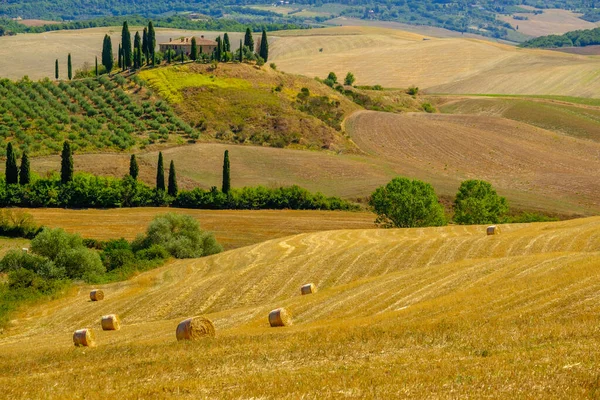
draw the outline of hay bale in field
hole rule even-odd
[[[78,347],[80,346],[91,347],[95,346],[95,338],[94,334],[92,330],[87,328],[85,329],[76,330],[73,335],[73,339],[74,345]]]
[[[312,283],[308,283],[310,284],[306,284],[301,287],[301,294],[304,295],[312,294],[316,292],[316,286]]]
[[[102,290],[95,289],[90,292],[90,299],[93,301],[99,301],[104,299],[104,294]]]
[[[500,234],[500,230],[498,226],[493,225],[486,228],[488,229],[486,231],[488,236],[489,235],[496,235]]]
[[[120,321],[117,315],[115,314],[109,314],[111,315],[106,315],[101,318],[101,325],[103,330],[119,330],[120,328]]]
[[[279,309],[272,310],[269,314],[269,323],[271,327],[277,327],[288,326],[292,324],[291,315],[285,308],[277,308]]]
[[[176,330],[176,337],[178,341],[183,340],[196,340],[206,336],[213,337],[215,336],[215,330],[212,321],[205,317],[197,316],[185,320],[179,323]]]

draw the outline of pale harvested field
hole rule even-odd
[[[510,16],[503,16],[499,15],[498,19],[507,22],[515,28],[518,26],[518,32],[526,35],[535,37],[556,34],[560,35],[574,30],[593,29],[599,25],[579,18],[583,14],[578,14],[567,10],[555,9],[545,9],[542,14],[535,15],[528,13],[516,13],[515,15],[526,17],[529,20],[517,20]]]
[[[95,209],[77,210],[51,209],[23,209],[33,216],[37,224],[55,228],[60,227],[71,233],[79,233],[85,238],[91,238],[103,240],[122,238],[132,240],[139,234],[144,233],[151,220],[157,215],[169,212],[190,215],[198,220],[202,229],[214,232],[217,239],[226,249],[238,248],[272,239],[301,233],[340,229],[366,229],[374,227],[375,215],[368,212],[267,210],[238,211],[228,210],[200,210],[169,208],[136,208],[132,209],[121,209],[99,210]],[[23,241],[12,240],[0,241],[0,254],[7,248],[19,247]]]
[[[394,114],[371,112],[358,112],[345,123],[351,136],[360,148],[375,156],[392,163],[407,176],[420,178],[432,183],[441,191],[450,184],[468,179],[481,179],[489,181],[515,203],[535,205],[538,209],[562,207],[575,211],[585,207],[600,211],[600,143],[572,137],[497,117],[468,115]]]
[[[503,226],[503,235],[487,237],[482,226],[391,230],[348,230],[303,234],[271,241],[198,260],[181,260],[128,281],[101,286],[107,296],[103,302],[89,302],[89,286],[64,298],[24,310],[0,341],[0,383],[7,398],[173,398],[418,398],[590,398],[598,389],[600,258],[600,217],[556,223]],[[200,313],[214,320],[218,337],[193,343],[175,343],[175,328],[180,320]],[[92,349],[74,349],[71,339],[73,330],[84,327],[96,329],[98,346]],[[268,328],[267,312],[283,305],[295,315],[293,327]],[[118,312],[124,325],[120,331],[100,332],[99,316]],[[300,285],[313,281],[320,290],[314,295],[300,296]]]

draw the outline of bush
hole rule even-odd
[[[57,267],[52,261],[44,257],[28,253],[21,250],[10,250],[0,261],[0,272],[8,273],[22,269],[25,269],[33,272],[46,279],[61,279],[65,277],[66,273],[65,269],[61,267]]]
[[[506,199],[497,195],[491,184],[487,182],[479,180],[469,180],[462,182],[458,192],[454,204],[454,221],[459,224],[491,224],[498,223],[501,217],[505,215],[508,211],[508,205]]]
[[[419,88],[415,86],[412,86],[407,89],[407,94],[414,96],[418,94],[419,90]]]
[[[409,228],[414,227],[439,226],[446,224],[444,213],[432,186],[421,181],[398,177],[389,182],[386,186],[378,188],[372,195],[369,203],[377,215],[376,222],[386,228],[395,227]]]

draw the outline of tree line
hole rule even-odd
[[[583,47],[593,45],[600,45],[600,28],[593,28],[595,29],[579,30],[568,32],[562,35],[552,35],[544,36],[532,39],[525,42],[520,45],[521,47],[530,48],[549,48],[572,47]]]

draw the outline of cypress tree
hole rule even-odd
[[[153,67],[155,63],[155,54],[156,40],[156,36],[152,21],[150,21],[148,25],[148,49],[152,63]]]
[[[242,40],[240,39],[239,56],[239,62],[242,63],[243,61],[243,49]]]
[[[69,52],[68,57],[68,79],[71,80],[72,78],[72,62],[71,55]]]
[[[224,52],[230,52],[231,50],[230,40],[227,32],[224,35],[223,44],[223,48]]]
[[[118,49],[118,67],[119,69],[123,68],[122,57],[122,48],[121,44],[119,44]]]
[[[134,53],[133,57],[134,61],[134,69],[138,69],[141,68],[142,57],[141,44],[141,38],[138,31],[137,31],[134,37]]]
[[[168,194],[173,197],[176,197],[178,192],[176,173],[175,168],[174,162],[175,161],[171,160],[169,169],[168,184]]]
[[[58,59],[56,59],[55,64],[55,79],[59,80],[59,64]]]
[[[131,155],[130,161],[129,172],[130,176],[136,181],[139,173],[139,169],[136,157],[135,155]]]
[[[132,66],[132,50],[131,35],[129,30],[127,21],[124,21],[122,29],[122,44],[123,60],[122,58],[123,65],[123,69],[126,69]]]
[[[73,163],[73,158],[71,148],[69,142],[65,141],[63,144],[63,149],[61,155],[61,183],[65,184],[73,180],[73,174],[74,170]]]
[[[195,37],[192,37],[191,46],[190,59],[194,61],[196,61],[198,57],[198,51],[196,39]]]
[[[24,152],[22,156],[21,164],[19,172],[19,183],[22,185],[26,185],[30,183],[30,164],[27,152]]]
[[[105,35],[103,44],[102,57],[102,64],[105,68],[109,76],[114,66],[114,62],[112,48],[112,43],[111,39],[109,35]],[[119,53],[119,68],[121,65],[121,58]],[[119,45],[119,51],[121,50]]]
[[[168,49],[170,50],[167,50],[167,62],[169,65],[172,61],[172,50]]]
[[[146,64],[148,65],[150,64],[149,59],[149,55],[148,36],[148,31],[147,27],[144,27],[142,38],[142,50],[145,57]]]
[[[244,46],[248,48],[250,51],[254,52],[254,42],[250,28],[247,28],[246,31],[244,39]]]
[[[162,191],[166,190],[165,189],[164,168],[163,161],[163,157],[162,152],[159,152],[156,183],[156,189]]]
[[[182,50],[181,55],[181,64],[184,64],[184,60],[185,54]]]
[[[222,192],[226,194],[230,192],[231,187],[230,176],[230,166],[229,155],[228,150],[225,150],[224,155],[223,171]]]
[[[9,142],[6,149],[6,157],[7,155],[5,171],[6,184],[18,184],[18,175],[19,173],[17,165],[16,156],[13,149],[12,143]]]
[[[99,76],[98,65],[98,59],[96,55],[95,60],[95,76],[97,77]]]
[[[266,30],[263,29],[262,34],[262,36],[260,44],[260,49],[259,56],[266,62],[268,59],[268,44]]]
[[[217,45],[215,49],[215,57],[217,61],[221,61],[222,57],[222,43],[221,38],[219,35],[216,39]]]

